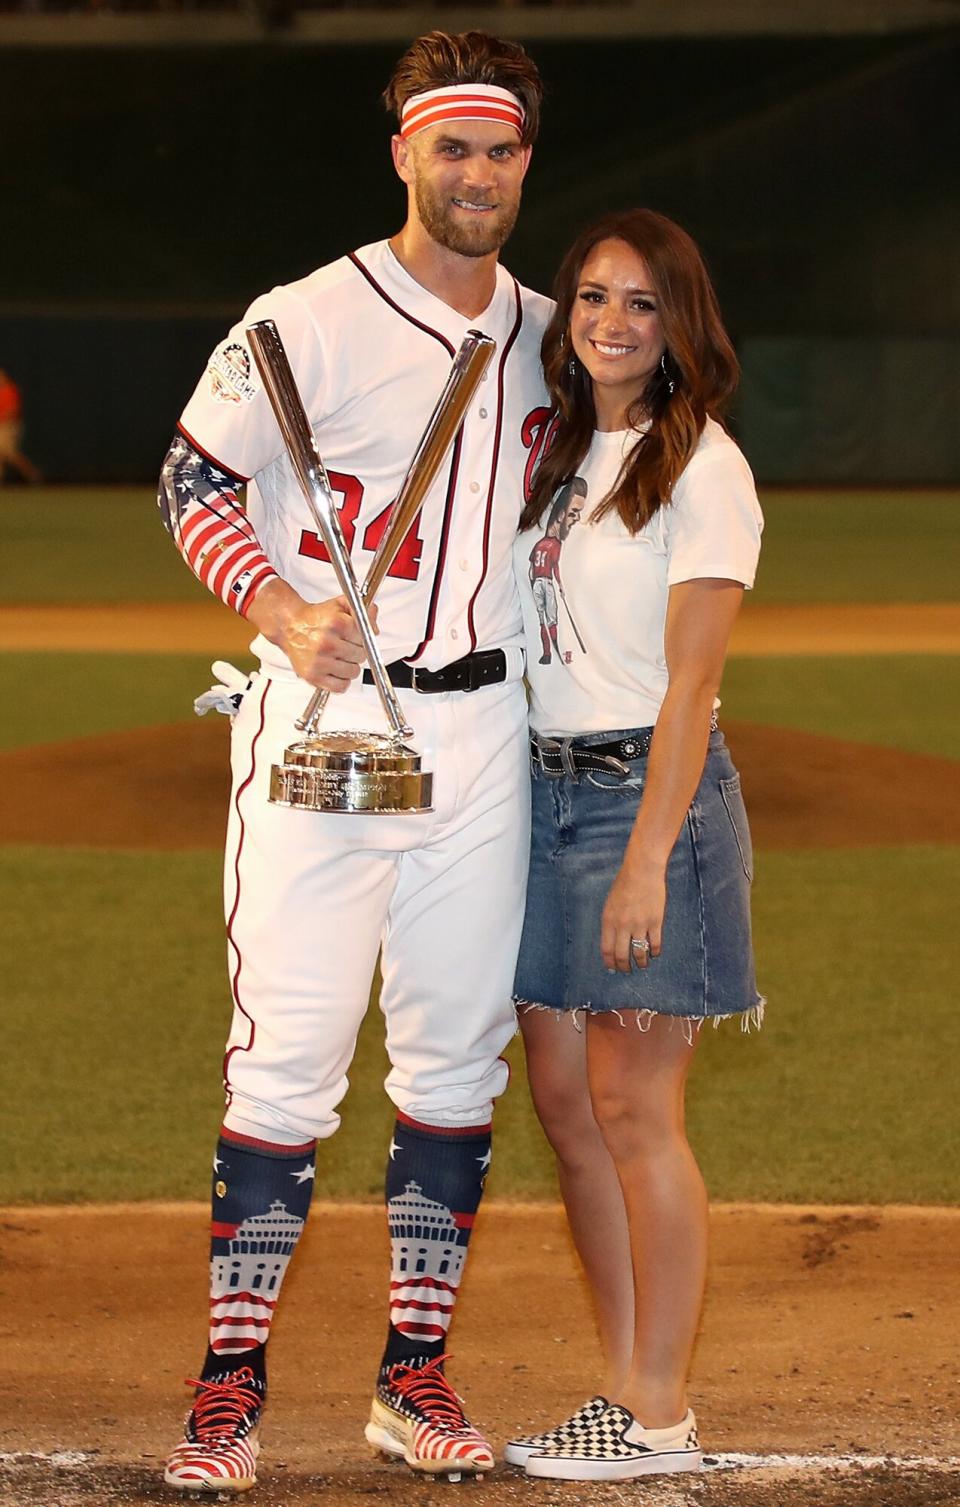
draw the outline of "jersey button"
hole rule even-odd
[[[455,628],[450,630],[450,637],[455,640],[458,638],[458,632]]]
[[[480,484],[476,481],[470,482],[470,488],[471,492],[475,493],[479,492],[480,488]]]
[[[462,571],[466,571],[468,568],[468,561],[465,557],[459,560],[459,567]]]
[[[480,408],[479,413],[480,418],[486,418],[488,415],[488,411],[484,408]]]

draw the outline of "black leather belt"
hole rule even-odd
[[[433,694],[454,691],[474,691],[484,686],[505,682],[507,674],[507,661],[505,651],[499,649],[472,653],[435,671],[430,671],[401,660],[389,664],[385,667],[391,682],[397,689],[411,688],[420,693]],[[363,669],[363,684],[375,684],[369,669]]]
[[[630,773],[627,761],[645,756],[649,752],[654,728],[642,729],[622,739],[603,744],[579,744],[565,740],[545,739],[536,735],[530,736],[531,757],[548,776],[575,775],[584,770],[619,774],[624,777]]]

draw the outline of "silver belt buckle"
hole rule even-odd
[[[573,761],[573,739],[564,739],[559,745],[560,760],[563,771],[575,782],[579,781],[580,772],[576,768]]]
[[[618,774],[622,777],[626,777],[630,775],[631,771],[627,764],[615,756],[609,755],[603,756],[603,762],[610,771]]]
[[[536,751],[537,762],[544,776],[548,778],[559,778],[562,771],[556,771],[547,768],[544,762],[544,754],[561,754],[561,744],[552,739],[544,739],[538,736],[532,739],[533,745]]]

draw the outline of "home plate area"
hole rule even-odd
[[[480,1482],[424,1479],[373,1456],[363,1436],[384,1326],[383,1282],[389,1248],[382,1207],[318,1202],[291,1270],[271,1341],[271,1382],[257,1486],[239,1499],[255,1507],[334,1507],[378,1501],[385,1507],[450,1507],[454,1498],[483,1507],[631,1504],[643,1507],[960,1507],[960,1390],[955,1349],[960,1323],[960,1211],[950,1209],[724,1204],[712,1209],[712,1272],[690,1388],[706,1458],[701,1472],[615,1484],[535,1480],[501,1463]],[[178,1439],[205,1325],[206,1208],[192,1205],[0,1209],[4,1350],[0,1379],[0,1507],[134,1507],[183,1499],[161,1482],[164,1456]],[[451,1344],[450,1378],[501,1460],[504,1440],[562,1418],[597,1386],[599,1362],[587,1300],[557,1205],[489,1203],[481,1212]]]
[[[706,1457],[701,1473],[684,1476],[682,1484],[669,1477],[617,1484],[537,1482],[503,1466],[481,1482],[454,1484],[415,1477],[403,1467],[339,1468],[320,1474],[291,1473],[278,1461],[265,1470],[254,1492],[239,1497],[221,1492],[218,1499],[268,1507],[298,1507],[306,1503],[344,1507],[376,1499],[386,1506],[452,1507],[451,1493],[467,1492],[466,1502],[485,1507],[514,1507],[527,1500],[535,1507],[552,1507],[556,1504],[635,1504],[644,1507],[773,1507],[780,1504],[815,1507],[957,1507],[960,1502],[960,1460],[871,1456],[730,1453]],[[145,1459],[134,1467],[102,1461],[96,1454],[79,1451],[53,1451],[47,1454],[25,1452],[0,1454],[0,1502],[5,1507],[79,1507],[100,1503],[107,1507],[144,1507],[152,1502],[217,1501],[215,1493],[177,1494],[164,1487]]]

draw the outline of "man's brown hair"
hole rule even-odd
[[[382,98],[386,107],[395,113],[399,122],[402,107],[409,98],[427,91],[454,84],[486,84],[508,89],[518,98],[525,111],[522,144],[530,147],[538,135],[543,89],[538,69],[521,44],[474,30],[455,35],[436,30],[415,40],[398,62]]]

